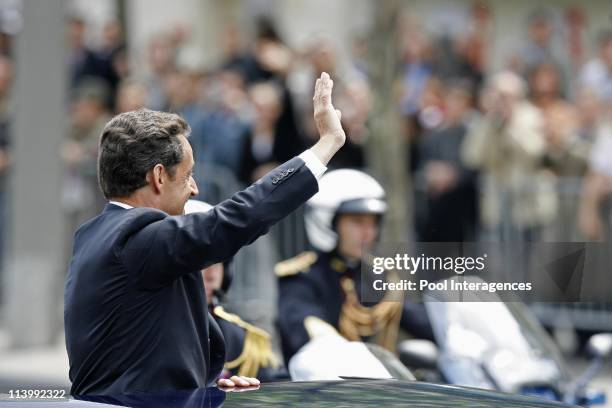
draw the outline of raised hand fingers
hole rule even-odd
[[[315,93],[313,98],[315,111],[319,109],[325,109],[331,107],[331,95],[333,87],[333,81],[327,73],[323,72],[320,77],[315,84]]]
[[[313,95],[313,102],[319,96],[320,92],[320,85],[321,81],[318,77],[315,83],[315,91]]]
[[[333,86],[333,81],[327,73],[323,72],[320,79],[321,85],[321,102],[325,108],[332,104],[331,103],[331,97]]]

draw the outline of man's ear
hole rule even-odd
[[[160,193],[162,190],[166,180],[165,179],[166,175],[164,166],[161,164],[156,164],[153,169],[148,172],[147,177],[149,183],[153,189],[155,193]]]

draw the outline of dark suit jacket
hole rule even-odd
[[[242,247],[268,231],[269,227],[294,210],[318,191],[317,180],[301,159],[296,157],[277,168],[249,187],[205,213],[173,216],[152,208],[123,209],[110,203],[100,215],[81,226],[75,234],[73,253],[65,289],[65,321],[66,343],[70,365],[71,394],[110,395],[206,387],[214,382],[221,371],[225,355],[223,335],[213,318],[209,318],[202,277],[199,271],[206,266],[229,259]]]

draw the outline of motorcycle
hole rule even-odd
[[[426,340],[412,339],[401,342],[398,346],[399,359],[419,378],[427,381],[474,387],[532,396],[584,406],[590,406],[605,403],[606,399],[604,392],[593,392],[587,387],[612,354],[612,334],[603,333],[592,336],[587,345],[587,351],[591,359],[589,367],[577,378],[572,378],[562,355],[554,342],[525,304],[518,302],[503,302],[496,293],[470,294],[476,297],[467,302],[446,301],[437,294],[426,293],[423,298],[436,343]],[[463,277],[475,282],[482,280],[472,277]]]

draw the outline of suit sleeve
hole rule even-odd
[[[251,186],[219,204],[207,213],[197,213],[180,216],[166,216],[145,226],[129,238],[120,253],[121,260],[137,283],[151,289],[162,287],[184,274],[200,270],[206,266],[226,260],[231,257],[242,247],[251,243],[260,236],[266,233],[272,225],[292,212],[318,191],[318,182],[301,158],[296,157],[271,171]]]

